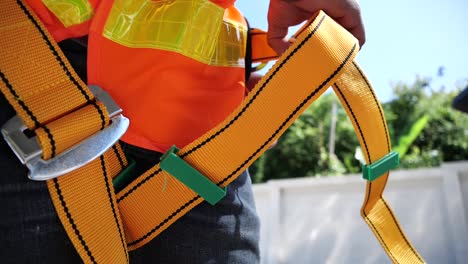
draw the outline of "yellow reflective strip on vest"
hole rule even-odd
[[[307,107],[332,85],[347,111],[354,125],[368,163],[374,163],[390,151],[390,142],[381,107],[364,75],[353,60],[359,48],[356,39],[322,12],[312,22],[250,93],[243,103],[223,122],[181,150],[178,155],[219,186],[225,186],[235,179],[279,137]],[[195,206],[203,201],[201,197],[156,165],[116,195],[110,180],[128,164],[118,145],[108,150],[105,154],[85,166],[59,178],[48,181],[48,188],[58,215],[76,249],[85,263],[128,263],[127,248],[135,249],[144,245]],[[36,112],[46,111],[48,116],[68,116],[60,110],[76,100],[90,103],[89,92],[66,62],[63,55],[37,19],[21,1],[0,5],[0,46],[5,48],[0,50],[0,90],[24,120],[32,120],[32,125],[43,126],[42,119],[37,118]],[[389,172],[374,181],[367,183],[367,192],[362,211],[363,216],[394,263],[420,263],[424,262],[405,236],[390,208],[382,196]],[[36,69],[32,78],[20,67],[37,58],[43,66]],[[63,79],[65,74],[68,85],[50,90],[44,80]],[[37,91],[36,97],[24,97],[31,91]],[[30,107],[40,101],[43,108]],[[48,100],[49,95],[61,100]],[[68,94],[78,96],[67,99]],[[17,31],[29,33],[17,35]],[[26,58],[24,52],[30,52]]]
[[[66,27],[77,25],[87,21],[93,16],[94,12],[93,8],[89,1],[85,0],[41,0],[47,7],[62,23]]]
[[[227,20],[225,19],[221,25],[216,47],[212,56],[207,64],[215,66],[245,67],[245,50],[247,38],[247,27],[234,21]]]
[[[244,67],[246,32],[246,27],[223,19],[224,9],[208,0],[149,1],[143,0],[130,1],[122,0],[117,0],[113,5],[105,25],[103,35],[107,38],[122,45],[133,48],[152,48],[175,52],[212,66],[223,66]]]

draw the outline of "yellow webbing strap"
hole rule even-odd
[[[0,2],[0,89],[30,130],[35,131],[44,151],[43,157],[47,159],[56,155],[67,148],[108,125],[109,119],[107,111],[101,103],[96,103],[93,95],[76,74],[52,38],[27,6],[21,1],[8,1]],[[124,263],[129,261],[121,221],[112,185],[112,177],[118,174],[126,164],[120,149],[116,146],[107,151],[104,155],[78,170],[47,182],[50,195],[58,215],[73,244],[85,263]]]
[[[243,102],[225,121],[180,151],[178,155],[219,186],[225,186],[233,180],[267,149],[308,106],[332,85],[347,109],[353,122],[369,163],[378,160],[391,150],[385,123],[380,106],[365,78],[353,60],[359,48],[356,40],[331,19],[321,12]],[[203,200],[202,198],[156,165],[115,196],[110,180],[128,164],[119,147],[115,146],[99,158],[82,168],[48,182],[49,191],[59,216],[71,240],[85,263],[128,263],[127,248],[134,249],[142,246]],[[94,100],[84,85],[76,76],[53,41],[27,7],[19,1],[0,4],[0,89],[31,129],[47,127],[48,123],[90,105],[96,109],[104,127],[107,112],[98,106],[94,107]],[[420,263],[424,262],[405,237],[390,209],[383,199],[382,194],[389,173],[368,184],[362,214],[394,263]],[[64,134],[75,134],[72,127],[65,130]],[[49,140],[49,145],[65,144]],[[75,99],[61,94],[76,94]],[[66,111],[60,110],[69,105],[75,105]]]
[[[391,151],[391,145],[387,127],[382,108],[369,82],[355,61],[343,70],[340,76],[333,85],[333,89],[338,96],[349,116],[353,124],[366,160],[367,164],[371,164],[377,161],[386,155]],[[386,202],[382,195],[389,175],[389,171],[372,182],[368,181],[367,184],[366,194],[361,211],[361,215],[374,233],[377,238],[388,255],[394,263],[424,263],[423,259],[416,251],[403,232],[393,212]]]
[[[288,51],[280,57],[279,61],[260,82],[239,108],[230,115],[225,121],[179,152],[179,156],[220,186],[225,186],[244,170],[265,151],[300,114],[309,105],[325,91],[327,87],[333,84],[350,115],[358,133],[362,147],[367,154],[368,164],[377,161],[391,151],[385,120],[380,106],[368,82],[352,59],[359,49],[354,38],[323,13],[320,13]],[[186,212],[202,201],[199,196],[156,166],[117,195],[124,222],[127,227],[127,240],[130,248],[136,248],[142,245],[165,229],[181,214]],[[383,199],[382,193],[389,173],[368,184],[368,191],[363,208],[363,215],[394,263],[423,263],[422,258],[418,255],[401,230],[392,212]],[[160,204],[159,208],[172,213],[156,215],[149,210],[145,210],[150,204]],[[179,199],[172,199],[171,193],[180,194]]]

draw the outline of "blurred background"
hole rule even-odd
[[[433,1],[412,0],[377,1],[361,0],[360,4],[366,29],[367,41],[356,59],[370,80],[384,108],[394,150],[400,153],[401,164],[399,170],[391,176],[385,195],[394,209],[409,237],[428,263],[468,263],[468,114],[452,109],[453,98],[468,87],[468,19],[468,2],[463,0]],[[251,168],[258,208],[262,219],[262,263],[391,263],[358,213],[365,191],[365,182],[360,178],[362,154],[353,128],[344,110],[333,92],[327,92],[307,110],[283,135],[275,148],[266,152]],[[267,31],[268,0],[238,0],[236,4],[253,26]],[[289,31],[294,34],[296,26]]]
[[[468,117],[460,112],[455,111],[450,107],[454,96],[460,93],[468,84],[468,21],[466,17],[468,10],[468,2],[461,0],[439,1],[426,1],[420,0],[368,1],[360,1],[366,31],[367,41],[356,59],[367,75],[384,107],[394,147],[401,155],[403,168],[437,166],[443,161],[468,160]],[[270,179],[359,172],[361,163],[355,158],[359,151],[357,138],[344,110],[338,102],[337,98],[330,92],[311,106],[280,140],[277,147],[262,157],[252,169],[254,182],[263,182]],[[268,0],[244,1],[238,0],[236,4],[250,22],[251,26],[267,30],[267,22]],[[334,118],[336,112],[336,129],[330,130]],[[333,134],[334,142],[330,142],[331,132]],[[295,32],[296,27],[290,30],[291,34]]]

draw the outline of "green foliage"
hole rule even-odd
[[[385,104],[385,109],[388,110],[387,115],[389,128],[392,132],[394,140],[399,143],[395,148],[405,154],[401,161],[401,168],[407,168],[428,167],[437,166],[446,161],[468,160],[468,115],[457,111],[451,108],[451,104],[454,98],[462,89],[457,89],[451,92],[447,92],[443,89],[434,89],[431,85],[431,80],[418,78],[413,85],[398,84],[394,90],[396,95],[395,99]]]
[[[251,168],[251,172],[254,182],[263,182],[271,179],[310,176],[340,175],[346,173],[353,173],[360,172],[361,168],[360,162],[355,157],[359,143],[352,125],[337,98],[333,93],[326,93],[302,114],[299,118],[284,134],[279,140],[277,146],[265,153]],[[419,78],[411,85],[400,83],[394,86],[394,99],[383,105],[394,147],[401,155],[401,168],[412,168],[438,166],[443,161],[468,160],[468,114],[464,114],[451,108],[451,103],[454,97],[460,90],[449,92],[431,87],[431,80],[426,78]],[[336,127],[335,154],[329,154],[328,149],[331,121],[331,110],[333,102],[338,105]]]
[[[416,122],[412,124],[407,134],[401,136],[398,141],[398,145],[394,147],[393,146],[393,150],[397,151],[402,159],[404,157],[408,150],[416,139],[421,133],[429,122],[429,117],[426,113],[423,116],[416,120]]]
[[[427,126],[413,144],[413,153],[419,153],[424,154],[428,153],[441,161],[445,161],[468,160],[468,115],[452,109],[451,106],[453,99],[459,91],[446,93],[439,92],[434,93],[426,104],[426,108],[431,115],[431,119]],[[422,163],[431,167],[431,163],[427,164]]]
[[[443,162],[441,153],[437,150],[425,151],[421,151],[418,146],[413,146],[411,153],[405,156],[400,165],[400,167],[405,168],[431,167],[438,166]]]
[[[310,175],[326,175],[331,174],[335,175],[358,170],[359,165],[358,161],[346,155],[345,153],[354,152],[356,146],[359,144],[352,125],[347,118],[347,114],[341,106],[335,94],[331,93],[326,93],[305,111],[287,131],[282,136],[275,147],[265,153],[251,168],[251,172],[254,182],[262,182],[270,179],[274,179],[296,177],[302,177]],[[336,135],[336,150],[337,156],[328,154],[328,142],[330,130],[331,108],[334,101],[339,107],[337,112]]]
[[[415,120],[419,119],[425,113],[423,108],[418,107],[422,100],[426,100],[427,98],[425,91],[429,85],[430,81],[427,79],[418,78],[412,85],[410,85],[403,83],[397,83],[393,88],[393,92],[395,96],[395,99],[383,105],[383,106],[388,124],[389,131],[392,138],[392,142],[398,142],[399,138],[407,134]]]

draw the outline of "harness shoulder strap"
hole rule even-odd
[[[42,159],[50,161],[58,157],[73,145],[108,127],[110,122],[110,110],[96,99],[92,92],[78,77],[55,42],[28,6],[22,1],[2,1],[0,7],[0,89],[28,129],[35,132],[42,150]],[[47,181],[49,192],[57,213],[69,237],[82,259],[86,263],[124,263],[129,262],[123,227],[112,185],[112,178],[128,164],[118,145],[114,146],[85,166],[59,177]],[[69,159],[64,160],[58,164],[66,165],[73,161],[76,155]]]

